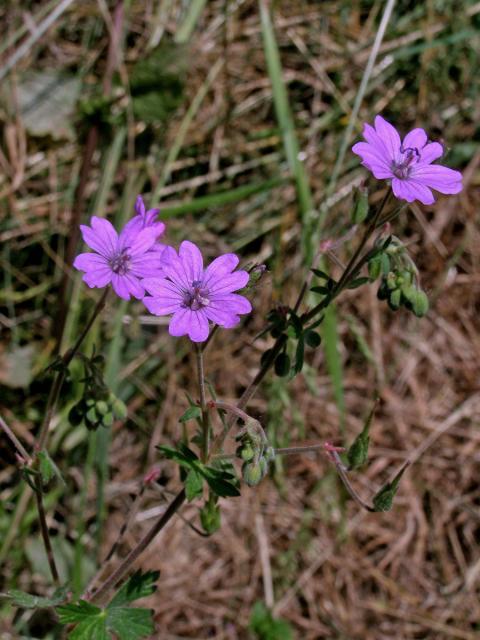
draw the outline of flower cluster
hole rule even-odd
[[[88,286],[102,288],[111,284],[116,294],[127,301],[131,296],[142,300],[148,310],[155,315],[173,315],[168,329],[172,336],[188,335],[193,342],[203,342],[209,337],[209,321],[225,328],[234,328],[240,321],[240,315],[249,313],[252,308],[247,298],[234,292],[245,287],[249,280],[248,272],[236,269],[240,259],[234,254],[225,254],[215,259],[208,267],[204,269],[202,254],[196,245],[188,241],[181,242],[178,255],[174,248],[158,242],[165,230],[165,224],[157,220],[159,209],[146,210],[143,200],[139,195],[135,207],[136,215],[127,223],[119,235],[108,220],[93,216],[90,226],[81,225],[83,240],[94,252],[78,254],[73,266],[84,273],[83,279]]]
[[[216,258],[208,267],[204,268],[202,254],[196,245],[189,241],[182,242],[178,251],[160,242],[166,225],[158,219],[159,209],[146,210],[142,197],[138,196],[135,206],[135,216],[127,223],[119,234],[107,220],[93,216],[89,226],[81,225],[83,240],[94,252],[78,254],[73,266],[84,273],[83,280],[91,287],[104,287],[111,284],[116,294],[127,301],[132,297],[142,300],[149,313],[161,316],[171,316],[169,331],[172,336],[188,336],[194,343],[207,341],[211,323],[230,329],[238,325],[241,315],[250,313],[252,309],[249,299],[237,293],[246,286],[250,278],[246,271],[236,270],[240,259],[234,254],[228,253]],[[437,142],[429,142],[425,131],[420,128],[413,129],[402,140],[396,129],[381,116],[377,114],[373,127],[365,123],[363,133],[366,142],[357,142],[352,149],[376,178],[390,180],[393,193],[397,198],[411,202],[418,200],[424,204],[434,203],[433,189],[445,194],[458,194],[462,189],[462,174],[449,168],[431,163],[443,155],[443,146]],[[368,212],[368,202],[364,201],[360,211],[355,212],[356,222],[361,222]],[[401,289],[395,287],[393,305]],[[403,299],[410,304],[407,294],[403,292]]]

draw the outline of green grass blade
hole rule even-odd
[[[188,42],[206,5],[207,0],[191,0],[184,20],[178,29],[175,36],[175,43],[182,44]]]
[[[287,180],[283,178],[275,178],[262,182],[258,182],[241,186],[236,188],[222,191],[204,196],[201,196],[183,204],[172,206],[162,206],[161,215],[163,219],[180,216],[185,214],[203,211],[210,208],[223,206],[243,200],[253,195],[260,193],[269,191],[285,183]]]
[[[277,119],[281,133],[285,152],[290,171],[295,180],[298,202],[302,224],[302,250],[305,264],[309,265],[313,259],[314,249],[310,240],[310,229],[315,212],[308,177],[303,163],[300,159],[300,150],[286,88],[283,79],[280,55],[270,14],[265,0],[259,0],[262,33],[264,49],[268,72],[272,86],[273,100]]]

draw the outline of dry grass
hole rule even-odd
[[[393,314],[376,298],[374,286],[345,294],[338,307],[347,419],[347,442],[357,434],[377,392],[382,401],[372,428],[371,464],[353,480],[362,495],[368,497],[409,457],[414,463],[405,476],[392,513],[364,514],[346,498],[326,458],[312,455],[286,458],[274,477],[222,505],[222,530],[210,538],[199,537],[181,518],[197,521],[197,506],[187,506],[142,557],[141,567],[161,569],[158,591],[149,601],[156,611],[157,638],[245,639],[253,602],[273,597],[273,613],[292,622],[296,639],[476,639],[480,628],[479,356],[479,208],[478,81],[474,77],[478,52],[478,3],[431,2],[421,7],[399,2],[382,47],[360,115],[365,121],[383,110],[404,130],[417,123],[444,139],[466,180],[461,196],[441,199],[434,208],[411,207],[396,224],[395,233],[408,241],[433,307],[422,322],[401,311]],[[116,212],[130,175],[144,175],[145,192],[155,192],[167,150],[175,143],[183,116],[217,59],[225,61],[194,117],[168,182],[158,193],[169,206],[217,191],[286,175],[286,165],[272,107],[256,1],[211,2],[186,48],[187,71],[184,102],[166,124],[149,133],[156,143],[143,156],[142,125],[129,120],[127,143],[107,194],[106,215]],[[37,140],[28,135],[14,110],[4,110],[1,154],[0,258],[7,290],[22,292],[23,298],[1,298],[2,349],[34,341],[36,372],[46,364],[53,350],[52,334],[65,243],[72,221],[72,197],[83,151],[82,141]],[[293,112],[316,207],[322,205],[334,162],[376,30],[382,3],[325,2],[291,0],[275,4],[275,25]],[[274,301],[291,302],[301,281],[300,226],[294,187],[287,184],[230,205],[170,220],[170,239],[195,239],[212,255],[233,246],[247,259],[268,261],[270,271],[255,293],[255,312],[243,331],[219,333],[207,356],[207,375],[220,397],[234,400],[255,373],[265,342],[252,341]],[[145,470],[158,460],[154,446],[180,437],[178,418],[187,406],[183,388],[196,395],[192,359],[183,343],[172,343],[163,327],[141,326],[141,306],[129,306],[134,321],[123,326],[127,342],[116,381],[128,397],[130,421],[113,429],[102,555],[115,539]],[[307,372],[289,384],[268,380],[249,408],[280,442],[340,440],[340,417],[321,349],[309,355]],[[87,68],[87,84],[104,74],[108,34],[101,17],[103,4],[90,1],[74,6],[20,64],[21,69]],[[170,41],[182,21],[178,2],[157,22],[155,18],[158,3],[134,2],[126,18],[129,34],[123,50],[122,79],[128,77],[134,62],[146,56],[152,37]],[[50,512],[52,533],[75,539],[86,446],[69,435],[58,440],[58,457],[74,496],[63,496]],[[46,388],[34,383],[28,390],[5,390],[2,410],[26,445],[32,445]],[[366,176],[348,153],[329,208],[324,238],[347,227],[351,188]],[[178,485],[171,463],[161,460],[163,489],[148,490],[121,553],[134,544]],[[6,505],[0,522],[5,535],[18,497],[18,476],[7,443],[1,441],[0,498]],[[5,562],[4,587],[44,590],[45,579],[25,566],[25,557],[19,548]],[[106,132],[96,150],[85,193],[89,203],[104,183],[104,166],[113,132]],[[85,553],[95,556],[95,480],[90,476],[85,512]],[[22,22],[18,9],[6,7],[1,17],[11,32]],[[5,638],[15,637],[13,613],[4,611]],[[38,534],[33,523],[20,529],[25,546]],[[476,35],[451,43],[445,37],[475,28]],[[113,305],[104,320],[105,335],[112,334]],[[93,41],[87,50],[81,36],[91,29]],[[438,38],[436,47],[411,50]],[[145,349],[155,366],[145,365]]]

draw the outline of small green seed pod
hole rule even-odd
[[[415,315],[420,318],[426,315],[429,309],[429,301],[427,295],[423,291],[419,290],[416,294],[415,298],[412,302],[412,308]]]

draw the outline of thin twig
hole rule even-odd
[[[0,415],[0,426],[11,441],[22,458],[27,463],[31,462],[31,457],[18,439],[14,433],[6,423]]]
[[[208,461],[210,441],[210,428],[207,404],[206,400],[205,381],[204,367],[203,354],[203,350],[200,344],[195,343],[197,370],[198,381],[200,397],[200,403],[202,415],[202,458],[203,462]]]
[[[58,586],[60,582],[58,572],[50,539],[43,501],[43,490],[41,477],[39,474],[35,479],[35,495],[40,526],[43,541],[53,581]]]
[[[7,75],[20,60],[26,56],[34,45],[42,36],[69,7],[75,0],[61,0],[52,12],[36,27],[34,31],[16,51],[11,56],[0,69],[0,81]]]

